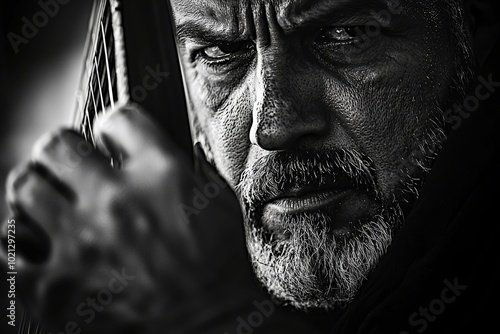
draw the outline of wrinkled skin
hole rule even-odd
[[[237,186],[243,169],[259,157],[270,152],[298,147],[318,149],[336,147],[361,149],[374,162],[380,187],[387,196],[393,191],[398,181],[394,176],[399,170],[401,162],[415,145],[413,135],[426,125],[436,105],[444,105],[451,99],[449,85],[453,82],[458,48],[448,26],[450,22],[443,12],[441,2],[400,1],[397,10],[403,12],[391,16],[385,31],[360,47],[333,42],[322,45],[318,42],[320,29],[325,28],[363,25],[374,20],[369,11],[388,10],[386,5],[368,7],[369,1],[312,1],[317,5],[307,11],[309,1],[272,1],[278,16],[266,24],[265,9],[257,9],[259,1],[234,1],[173,1],[178,26],[181,30],[183,53],[195,114],[208,142],[217,168],[233,187]],[[251,49],[219,54],[227,63],[216,66],[199,55],[204,48],[235,39],[256,44]],[[192,21],[202,28],[221,32],[206,37],[209,41],[200,41],[187,25]],[[369,10],[358,11],[355,6],[337,6],[336,3],[353,3]],[[329,15],[330,19],[316,23],[318,17]],[[333,4],[330,11],[319,9],[329,3]],[[255,11],[254,20],[244,17]]]
[[[62,130],[42,138],[34,147],[31,161],[12,171],[7,182],[8,198],[16,221],[16,265],[19,300],[27,302],[34,317],[42,320],[47,329],[59,332],[73,327],[92,333],[118,333],[138,327],[139,334],[155,328],[175,330],[187,325],[176,321],[188,318],[195,308],[208,314],[228,311],[217,307],[207,311],[201,306],[211,304],[216,297],[224,305],[238,306],[249,297],[257,298],[259,292],[253,280],[244,245],[242,227],[239,206],[229,189],[208,164],[200,165],[200,174],[197,178],[178,150],[146,115],[134,106],[126,106],[101,117],[94,127],[97,149],[72,130]],[[193,189],[204,190],[208,184],[214,190],[214,184],[219,193],[199,214],[188,217],[180,209],[182,205],[193,206]],[[123,161],[120,169],[110,167],[109,158]],[[4,225],[2,237],[7,233]]]
[[[472,75],[468,70],[471,64],[450,26],[456,27],[441,1],[401,0],[391,15],[379,18],[385,28],[362,43],[353,44],[352,37],[341,27],[363,26],[373,20],[373,11],[388,10],[385,1],[342,0],[292,1],[283,0],[266,2],[243,0],[172,0],[181,44],[181,54],[191,96],[193,127],[196,141],[200,142],[208,159],[236,193],[245,215],[250,218],[252,206],[244,196],[242,180],[262,161],[272,162],[282,153],[293,157],[301,152],[358,152],[366,163],[371,179],[369,189],[357,188],[335,212],[332,226],[321,226],[327,232],[348,239],[354,232],[351,223],[371,220],[385,208],[404,210],[417,194],[409,188],[417,187],[423,175],[422,164],[429,168],[432,160],[418,155],[415,164],[412,153],[427,145],[426,153],[435,154],[443,141],[440,110],[459,98]],[[178,157],[175,149],[148,118],[130,107],[107,115],[108,125],[98,124],[96,128],[99,146],[70,169],[60,168],[60,161],[68,159],[68,146],[77,149],[82,138],[73,132],[63,131],[37,144],[31,162],[12,173],[8,183],[8,198],[21,230],[43,231],[46,237],[36,239],[51,249],[44,261],[34,261],[28,253],[18,258],[19,284],[36,314],[52,322],[58,330],[73,318],[78,304],[108,286],[113,270],[135,276],[126,290],[87,326],[92,333],[111,332],[109,324],[136,325],[143,328],[159,324],[143,320],[145,313],[161,319],[162,329],[175,328],[172,310],[181,310],[179,316],[185,319],[203,309],[214,307],[213,294],[227,300],[240,296],[242,301],[226,303],[233,306],[250,301],[258,294],[245,253],[240,212],[232,193],[223,190],[204,215],[192,217],[193,223],[186,225],[178,206],[189,201],[190,190],[202,183]],[[252,251],[251,228],[263,224],[271,238],[286,240],[293,220],[271,215],[246,220],[248,243]],[[124,161],[122,170],[112,169],[106,161],[111,156],[122,156]],[[389,234],[396,232],[397,219],[388,226]],[[256,203],[257,213],[262,215],[264,203]],[[293,303],[295,295],[279,294]],[[197,300],[195,310],[189,301]],[[47,305],[57,307],[55,313]],[[368,266],[362,276],[373,267]]]
[[[442,111],[455,101],[459,101],[472,77],[468,35],[465,28],[452,24],[451,10],[441,1],[296,1],[286,0],[264,1],[233,0],[229,1],[174,1],[173,5],[181,43],[181,52],[191,95],[196,140],[203,144],[207,156],[237,193],[246,215],[247,240],[258,276],[273,293],[299,307],[336,307],[335,298],[341,303],[352,299],[356,290],[384,252],[402,220],[403,215],[417,197],[419,188],[445,137]],[[344,161],[327,173],[328,160],[322,161],[321,156],[334,156],[337,151],[352,153],[360,157],[351,164],[354,170],[364,159],[370,186],[363,190],[362,182],[351,175],[355,190],[348,196],[342,195],[327,208],[306,210],[301,213],[283,213],[289,203],[271,207],[269,200],[312,195],[318,188],[339,189],[340,185],[322,179],[335,178],[348,163]],[[368,235],[375,240],[372,249],[363,248],[362,235]],[[359,241],[350,251],[338,252],[352,241]],[[344,262],[331,263],[327,258],[343,258]],[[367,231],[360,231],[369,221],[373,226]],[[286,182],[279,181],[285,175]]]

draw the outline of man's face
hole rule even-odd
[[[461,45],[469,45],[464,28],[455,23],[460,18],[459,1],[371,0],[174,0],[173,4],[191,101],[194,131],[207,156],[239,196],[246,218],[247,243],[257,275],[272,293],[300,308],[333,308],[351,300],[360,285],[385,252],[405,212],[415,199],[423,177],[445,137],[442,110],[461,97],[471,76],[468,50]]]

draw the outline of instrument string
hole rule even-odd
[[[114,108],[114,98],[111,75],[110,67],[109,63],[108,46],[106,42],[106,35],[104,26],[102,22],[101,21],[100,27],[104,48],[104,53],[105,51],[104,57],[105,61],[107,78],[108,86],[108,92],[110,99],[110,104],[111,108]]]
[[[97,10],[95,15],[100,15],[96,19],[92,35],[94,39],[90,44],[95,46],[93,53],[86,63],[88,76],[88,80],[85,91],[86,93],[82,101],[85,101],[80,126],[80,131],[86,140],[95,144],[95,139],[93,133],[93,123],[100,113],[104,112],[106,108],[113,108],[118,99],[117,74],[115,56],[115,48],[110,0],[98,0]],[[43,334],[44,331],[40,323],[31,318],[29,311],[26,308],[22,313],[18,334]]]

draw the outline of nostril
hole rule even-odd
[[[273,151],[283,150],[289,147],[293,142],[295,137],[293,133],[285,131],[280,131],[276,129],[271,128],[267,128],[256,132],[256,139],[257,145],[266,150]]]
[[[312,144],[325,136],[328,130],[328,126],[327,121],[311,119],[307,120],[297,119],[293,122],[285,124],[276,119],[272,123],[268,118],[267,122],[262,122],[254,123],[250,135],[250,140],[252,144],[269,151],[281,151],[297,145]]]

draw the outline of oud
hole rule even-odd
[[[74,113],[74,125],[88,141],[94,143],[92,125],[97,117],[116,106],[132,103],[140,106],[156,121],[170,138],[185,152],[188,158],[192,158],[192,143],[190,135],[185,89],[179,60],[173,20],[169,0],[95,0],[93,5],[86,44],[83,71],[77,96],[76,109]],[[24,312],[20,321],[18,334],[40,334],[45,333],[40,324],[32,320],[28,312]]]

